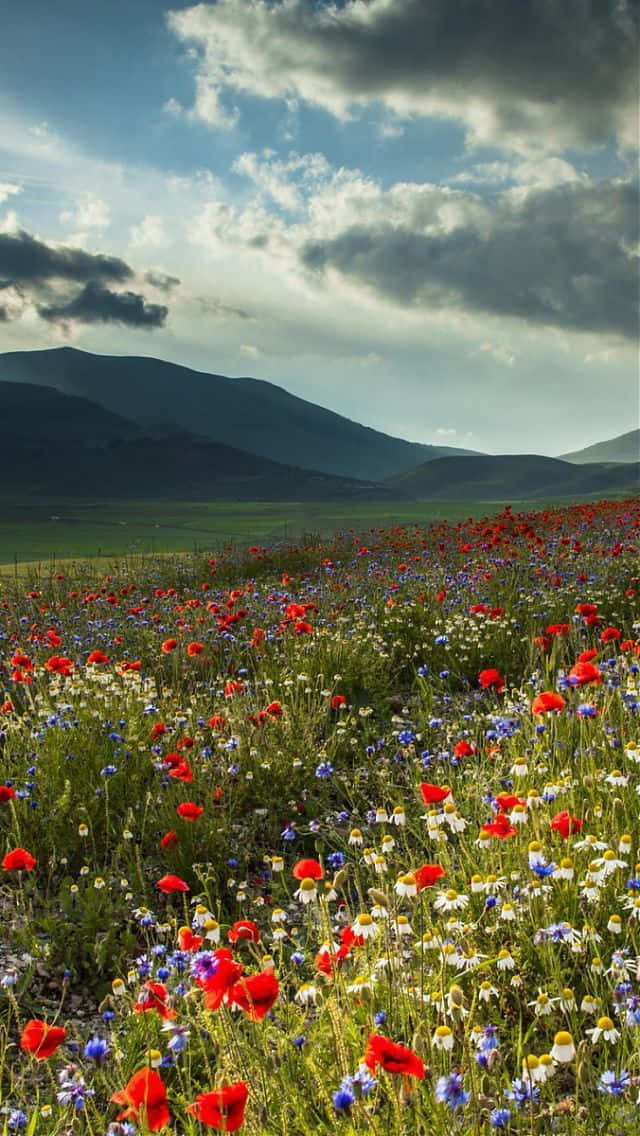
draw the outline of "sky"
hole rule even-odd
[[[489,452],[561,454],[638,426],[638,22],[639,0],[228,0],[198,4],[155,1],[5,0],[0,48],[0,351],[71,345],[97,353],[151,355],[214,373],[255,376],[373,427],[416,441],[462,446]]]

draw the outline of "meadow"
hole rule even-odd
[[[189,553],[227,546],[243,548],[257,541],[299,540],[305,533],[327,537],[341,531],[366,529],[371,526],[390,527],[397,523],[426,524],[446,519],[455,521],[481,516],[503,505],[492,501],[430,502],[331,502],[198,502],[130,500],[107,502],[49,499],[26,500],[0,499],[0,572],[3,565],[41,564],[45,572],[60,560],[117,557],[134,558],[150,554]],[[512,507],[524,509],[532,505],[515,500]]]
[[[237,529],[228,548],[74,565],[42,563],[0,576],[0,1132],[42,1136],[129,1136],[165,1130],[178,1136],[238,1131],[248,1136],[488,1136],[492,1133],[628,1136],[640,1132],[640,730],[639,499],[496,511],[467,507],[447,519],[357,518],[336,512],[333,535],[274,541],[278,515],[262,530],[247,506],[246,543]],[[304,528],[321,530],[319,520],[305,515]]]

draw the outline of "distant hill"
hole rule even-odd
[[[635,429],[613,438],[561,456],[562,460],[577,464],[583,464],[597,462],[608,462],[627,463],[640,461],[640,429]]]
[[[173,423],[188,431],[276,461],[284,458],[293,465],[347,477],[378,481],[410,469],[425,461],[448,455],[461,456],[472,451],[412,443],[366,427],[291,394],[272,383],[251,378],[234,378],[198,372],[169,362],[143,357],[101,356],[66,347],[36,351],[0,353],[0,381],[36,384],[86,398],[138,424]]]
[[[10,445],[19,438],[22,446],[47,441],[52,448],[70,441],[83,441],[89,444],[117,438],[128,438],[141,435],[144,431],[140,426],[84,398],[64,395],[46,386],[0,382],[0,410],[2,429],[2,446]]]
[[[447,457],[424,463],[412,471],[387,479],[387,484],[393,489],[417,500],[475,500],[540,499],[584,495],[600,496],[607,493],[623,492],[632,495],[640,492],[640,464],[614,465],[603,464],[574,465],[566,461],[537,455],[483,455],[463,458]]]
[[[28,497],[52,499],[183,499],[257,501],[358,500],[389,500],[398,494],[387,486],[319,473],[272,461],[189,434],[173,426],[149,431],[85,399],[65,395],[48,387],[0,382],[0,406],[2,410],[2,444],[0,448],[0,496],[21,499]]]

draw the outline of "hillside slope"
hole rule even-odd
[[[419,500],[474,500],[539,499],[587,494],[597,496],[618,491],[633,494],[640,492],[640,467],[639,463],[623,465],[592,464],[581,466],[557,459],[536,455],[486,455],[461,458],[447,457],[424,463],[413,471],[387,479],[387,483],[391,488]]]
[[[273,461],[189,434],[174,427],[145,432],[142,428],[84,399],[71,397],[46,387],[0,382],[3,435],[0,451],[0,496],[18,499],[26,497],[78,499],[171,499],[261,501],[354,500],[388,500],[398,493],[386,486],[324,474]]]
[[[575,464],[583,464],[597,462],[611,462],[624,463],[640,461],[640,429],[635,429],[626,433],[571,453],[561,455],[561,459]]]
[[[271,383],[251,378],[233,378],[199,372],[165,361],[143,357],[100,356],[67,347],[0,354],[0,380],[50,386],[65,393],[81,396],[145,426],[171,422],[193,433],[279,462],[284,457],[293,465],[338,475],[379,481],[431,459],[450,454],[460,456],[468,451],[418,444],[384,434],[293,395]]]

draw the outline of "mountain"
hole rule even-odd
[[[148,431],[90,401],[31,384],[0,382],[3,433],[0,451],[0,495],[6,498],[85,499],[166,499],[262,501],[349,500],[390,500],[399,494],[383,485],[320,473],[273,461],[169,427]]]
[[[424,463],[414,470],[388,478],[386,484],[395,491],[416,500],[472,500],[539,499],[585,495],[599,496],[619,492],[633,494],[640,492],[640,464],[617,465],[601,463],[575,465],[563,460],[535,455],[481,455],[461,458],[445,457]]]
[[[290,464],[341,476],[379,481],[429,460],[448,455],[460,456],[471,451],[412,443],[367,427],[291,394],[272,383],[251,378],[234,378],[199,372],[168,362],[147,357],[101,356],[65,347],[51,349],[0,354],[0,381],[26,383],[52,387],[67,394],[84,397],[123,417],[148,427],[159,422],[173,423],[192,433],[277,461],[285,457]]]
[[[596,462],[608,462],[627,463],[640,461],[640,429],[635,429],[613,438],[561,456],[562,460],[577,464],[582,464]]]

